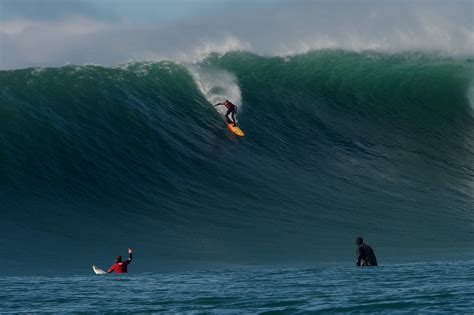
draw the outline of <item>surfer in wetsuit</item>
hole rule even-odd
[[[128,273],[127,266],[131,263],[132,259],[132,254],[133,252],[131,248],[129,248],[128,251],[129,256],[127,260],[126,261],[122,261],[122,257],[121,256],[117,256],[116,258],[116,262],[109,268],[107,272],[110,273],[115,272],[116,274],[127,273]]]
[[[232,103],[228,100],[227,100],[223,103],[219,103],[213,106],[216,106],[214,107],[222,105],[226,107],[227,109],[227,111],[225,115],[226,118],[228,123],[233,123],[233,126],[236,127],[237,123],[235,117],[236,112],[237,110],[237,106]],[[232,121],[229,116],[231,113],[232,119]]]
[[[356,253],[356,265],[359,266],[377,266],[377,260],[375,254],[373,250],[369,245],[365,244],[362,237],[357,237],[356,240],[356,244],[357,248]]]

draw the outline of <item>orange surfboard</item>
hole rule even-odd
[[[230,122],[227,118],[227,117],[224,116],[223,118],[226,124],[228,129],[234,134],[240,137],[244,137],[245,134],[244,133],[240,128],[238,125],[234,127],[234,123]]]
[[[230,131],[236,135],[242,137],[244,137],[244,132],[237,126],[235,126],[235,128],[233,123],[227,123],[227,126]]]

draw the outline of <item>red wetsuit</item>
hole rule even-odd
[[[110,273],[114,272],[117,274],[128,273],[127,266],[131,263],[132,259],[132,254],[129,254],[129,258],[126,261],[122,262],[118,262],[114,264],[108,269],[108,273]]]

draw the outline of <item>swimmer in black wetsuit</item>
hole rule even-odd
[[[357,237],[356,240],[356,244],[357,248],[356,253],[356,265],[359,266],[377,266],[377,260],[375,254],[373,250],[369,245],[365,244],[362,237]]]
[[[228,123],[233,123],[233,126],[236,127],[237,123],[235,117],[236,112],[237,110],[237,106],[232,103],[228,100],[227,100],[223,103],[219,103],[213,106],[218,106],[223,105],[228,109],[225,115],[226,118]],[[229,114],[233,115],[232,116],[232,120],[230,119]]]

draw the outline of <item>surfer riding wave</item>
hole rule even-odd
[[[228,100],[224,101],[226,102],[215,104],[214,107],[220,106],[222,105],[226,107],[227,109],[225,116],[228,123],[233,123],[234,128],[235,127],[237,126],[237,122],[235,117],[237,110],[237,106],[232,103]],[[231,113],[232,118],[231,120],[229,116]]]

